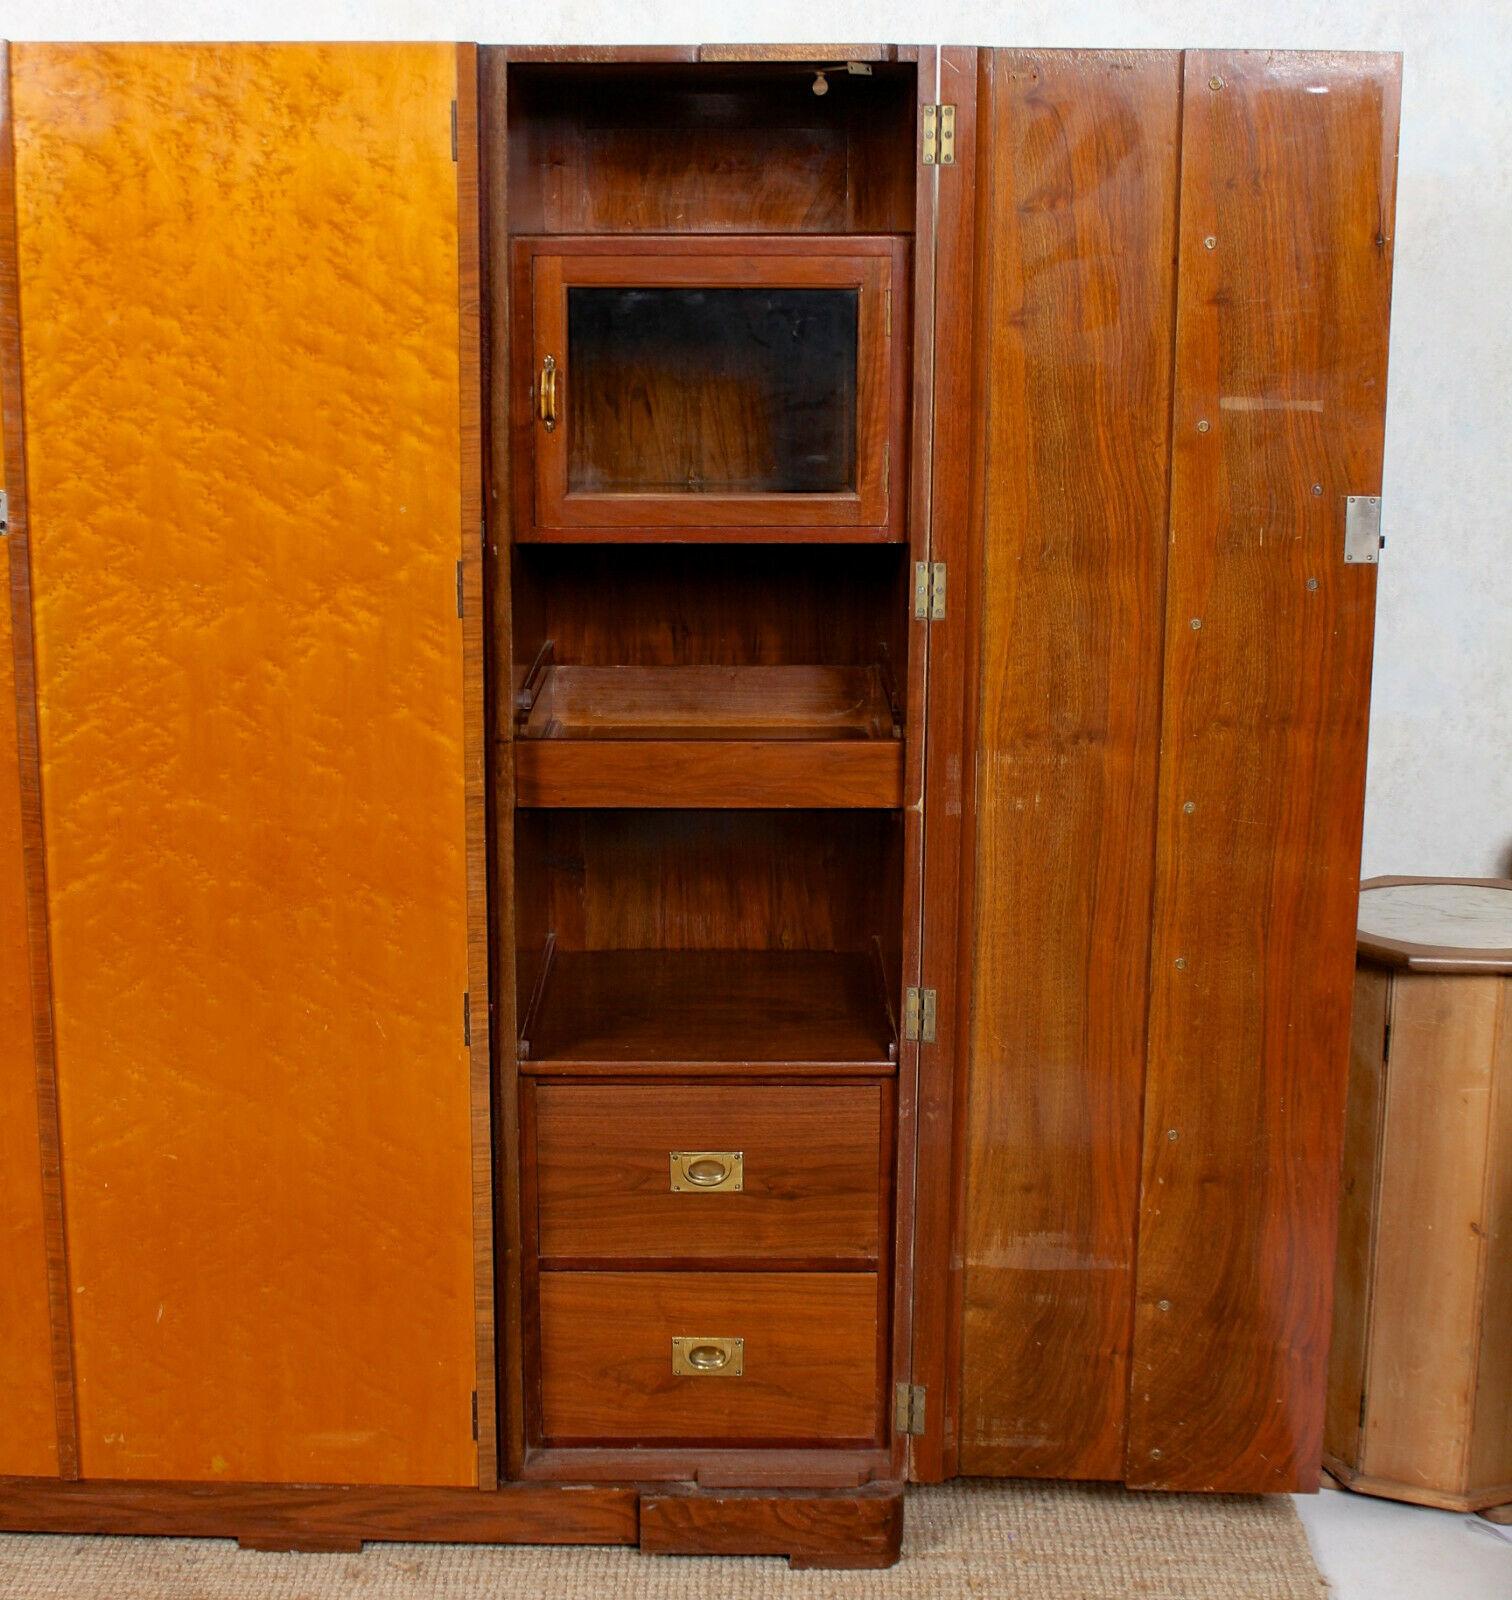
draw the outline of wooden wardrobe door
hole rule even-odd
[[[1132,1483],[1182,1489],[1295,1490],[1315,1487],[1320,1457],[1350,1030],[1376,566],[1345,557],[1346,497],[1380,495],[1400,72],[1396,55],[1188,52],[1185,64],[1171,516],[1143,1178],[1127,1477]]]
[[[975,92],[976,262],[941,253],[941,287],[975,273],[974,513],[964,532],[936,516],[931,554],[951,560],[951,611],[930,630],[930,683],[963,648],[970,658],[964,749],[932,707],[928,771],[964,773],[960,895],[926,894],[924,985],[959,980],[942,1006],[938,1045],[921,1047],[921,1125],[954,1118],[958,1182],[952,1247],[918,1250],[919,1304],[952,1276],[946,1350],[923,1370],[941,1471],[1099,1478],[1240,1491],[1309,1487],[1318,1464],[1350,1011],[1375,565],[1345,561],[1346,497],[1379,495],[1399,68],[1394,56],[984,50]],[[930,788],[925,886],[948,882],[954,859],[948,796]],[[921,1155],[921,1196],[951,1181],[936,1141]],[[963,469],[937,458],[935,500]]]
[[[48,897],[82,1473],[93,1478],[460,1485],[475,1482],[474,1182],[464,997],[469,985],[469,853],[463,634],[458,558],[476,559],[476,504],[463,541],[463,461],[477,400],[463,401],[459,251],[473,250],[453,152],[458,53],[452,46],[215,46],[15,46],[11,57],[22,357]]]
[[[946,626],[977,630],[965,770],[976,775],[968,804],[961,1012],[969,1015],[969,1072],[962,1111],[966,1185],[960,1232],[963,1251],[959,1471],[1020,1476],[1115,1478],[1122,1476],[1132,1295],[1160,677],[1160,612],[1164,565],[1180,58],[1176,52],[984,51],[978,105],[980,400],[983,423],[979,551],[969,558],[978,593]]]
[[[39,1074],[33,1008],[38,991],[45,1002],[45,938],[39,953],[42,980],[34,991],[32,920],[41,914],[39,858],[24,847],[31,830],[22,822],[24,806],[35,816],[35,781],[23,801],[23,770],[34,781],[35,761],[23,759],[23,737],[16,690],[20,676],[28,735],[32,734],[31,655],[25,585],[25,497],[20,444],[20,397],[14,362],[16,331],[12,240],[12,175],[6,99],[5,46],[0,44],[0,355],[0,486],[8,495],[8,526],[0,540],[0,1475],[52,1475],[71,1465],[71,1450],[60,1455],[49,1308],[48,1241],[39,1130]]]

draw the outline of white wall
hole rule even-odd
[[[1364,868],[1367,873],[1512,874],[1512,0],[1231,0],[1027,0],[1013,7],[968,0],[949,6],[900,0],[727,0],[717,7],[686,0],[557,0],[525,6],[465,0],[393,0],[366,6],[346,0],[8,0],[0,26],[15,39],[457,38],[493,42],[881,41],[1146,47],[1191,46],[1399,49],[1406,53],[1385,486],[1386,553],[1382,564]]]

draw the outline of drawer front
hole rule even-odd
[[[880,1438],[878,1278],[870,1273],[723,1273],[692,1271],[617,1273],[544,1272],[539,1279],[542,1434],[546,1444],[653,1441],[714,1444],[761,1441],[865,1444]]]
[[[842,1260],[873,1266],[878,1258],[885,1086],[873,1082],[840,1086],[630,1085],[541,1082],[535,1091],[539,1255],[544,1259],[737,1259]]]

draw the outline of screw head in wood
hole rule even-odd
[[[1216,236],[1209,235],[1204,238],[1204,246],[1210,251],[1216,248],[1217,241]]]
[[[1190,622],[1190,627],[1194,630],[1200,630],[1202,626],[1202,619],[1193,617]]]
[[[1224,81],[1222,77],[1215,74],[1209,78],[1208,85],[1211,91],[1220,91],[1224,86]]]
[[[1195,802],[1190,800],[1184,803],[1183,808],[1184,813],[1189,815],[1195,812]]]
[[[1157,1304],[1159,1310],[1163,1312],[1168,1312],[1171,1308],[1171,1302],[1166,1299],[1162,1299]]]
[[[1323,493],[1323,487],[1321,483],[1315,483],[1312,487],[1312,492],[1314,496],[1321,496]]]
[[[1319,584],[1316,577],[1312,577],[1307,580],[1306,586],[1309,591],[1317,591]]]
[[[1173,1128],[1168,1130],[1167,1137],[1169,1141],[1174,1142],[1178,1140],[1179,1136],[1178,1130]]]
[[[1185,970],[1188,964],[1186,957],[1179,957],[1175,959],[1174,966],[1179,970]]]
[[[1206,434],[1210,429],[1210,422],[1206,419],[1202,419],[1197,422],[1197,432]]]

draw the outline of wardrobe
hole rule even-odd
[[[1378,551],[1400,65],[1395,55],[840,46],[532,49],[429,44],[10,45],[0,106],[0,335],[8,601],[0,616],[0,1527],[235,1536],[254,1548],[351,1549],[378,1538],[633,1543],[655,1552],[779,1552],[801,1565],[885,1565],[898,1555],[906,1485],[964,1474],[1116,1481],[1151,1490],[1266,1492],[1315,1488],[1322,1448]]]

